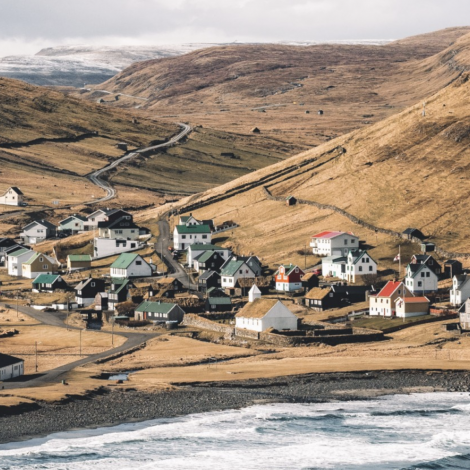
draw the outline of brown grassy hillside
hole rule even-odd
[[[464,73],[455,82],[436,94],[426,99],[426,116],[422,116],[421,102],[392,117],[364,129],[353,132],[281,163],[259,171],[204,194],[201,200],[224,194],[247,183],[268,185],[275,196],[294,195],[299,198],[334,205],[367,222],[382,228],[401,231],[410,226],[419,228],[440,246],[452,251],[469,252],[470,222],[467,216],[469,210],[470,146],[470,81],[468,73]],[[303,264],[305,259],[298,253],[309,241],[312,234],[325,229],[352,230],[370,245],[372,255],[381,263],[389,263],[398,248],[398,240],[360,227],[344,217],[330,210],[321,210],[311,206],[299,205],[290,208],[280,202],[268,200],[260,185],[252,189],[193,212],[200,217],[215,217],[217,221],[232,220],[239,222],[241,227],[226,235],[224,241],[244,253],[257,252],[269,263],[293,261]],[[460,62],[470,61],[470,34],[460,39],[452,47],[452,55]],[[148,213],[148,217],[156,216],[158,211]],[[406,248],[411,255],[413,247]]]
[[[123,97],[109,106],[140,106],[160,116],[182,119],[214,128],[247,133],[256,125],[264,134],[286,141],[314,146],[373,122],[377,122],[412,104],[423,97],[435,93],[459,74],[451,65],[456,59],[450,56],[430,59],[464,34],[470,32],[470,28],[454,28],[414,37],[384,46],[359,46],[323,45],[304,47],[277,45],[246,45],[217,47],[198,51],[178,57],[134,64],[107,82],[94,88],[149,98],[147,104]],[[87,96],[93,100],[99,97],[99,93],[93,92]],[[324,110],[324,116],[317,116],[318,109]]]

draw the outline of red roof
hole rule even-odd
[[[333,238],[344,233],[345,232],[335,231],[325,231],[311,237],[314,238]]]
[[[378,297],[390,297],[395,291],[402,283],[401,281],[389,281],[382,289],[377,296]]]

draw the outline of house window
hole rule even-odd
[[[422,282],[420,281],[418,281],[417,285],[418,283],[418,287],[421,287],[422,286]]]
[[[95,282],[91,282],[91,287],[95,287]]]
[[[138,266],[142,265],[142,261],[138,260],[136,262],[137,267]]]
[[[421,274],[422,279],[424,276],[425,278],[425,274],[423,271]]]
[[[131,229],[131,233],[135,233],[135,230],[133,229]]]
[[[243,270],[239,270],[239,274],[243,274]]]
[[[359,266],[358,268],[359,272],[362,272],[362,266]]]
[[[41,256],[39,259],[40,262],[43,262],[43,258]]]
[[[430,277],[430,273],[428,272],[426,272],[426,277]]]
[[[344,241],[344,245],[347,245],[348,244],[348,240],[346,238]]]
[[[202,235],[202,239],[207,239],[207,235]]]
[[[43,269],[47,270],[48,269],[48,265],[46,263],[44,266],[43,264]]]
[[[182,239],[186,239],[186,235],[182,235]]]
[[[369,266],[369,270],[370,272],[373,271],[373,267],[371,266]]]

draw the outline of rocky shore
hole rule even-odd
[[[284,377],[275,379],[260,379],[244,381],[210,382],[189,385],[181,384],[178,390],[155,393],[144,393],[131,388],[131,382],[119,387],[104,386],[96,392],[86,397],[72,397],[59,403],[40,403],[15,407],[0,407],[0,443],[7,443],[74,429],[104,427],[123,423],[212,411],[245,407],[254,404],[274,402],[323,402],[327,401],[365,399],[388,394],[441,391],[460,392],[470,392],[470,371],[417,371],[393,371],[317,374]]]

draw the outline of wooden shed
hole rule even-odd
[[[297,199],[293,196],[288,196],[286,199],[286,205],[288,206],[292,206],[296,204],[297,203]]]

